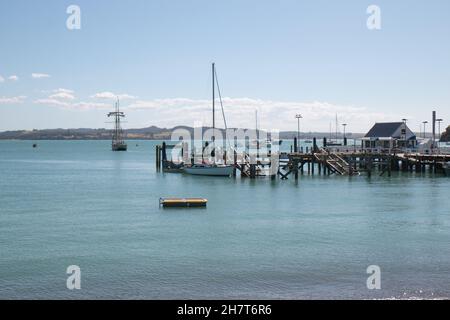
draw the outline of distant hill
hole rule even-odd
[[[112,138],[112,130],[103,128],[96,129],[86,128],[67,129],[57,128],[59,129],[27,130],[20,130],[0,132],[0,140],[9,140],[13,139],[18,140],[107,140]],[[154,126],[135,129],[126,129],[124,132],[126,139],[149,140],[166,140],[170,139],[172,131],[176,129],[183,129],[189,131],[193,137],[194,132],[194,128],[186,126],[179,126],[172,128],[161,128]],[[305,133],[301,132],[301,139],[311,139],[314,137],[321,139],[324,137],[329,137],[329,133],[313,132]],[[291,139],[297,136],[297,132],[293,131],[280,132],[280,139]],[[347,138],[358,138],[364,135],[363,134],[347,133]],[[203,127],[204,130],[209,129],[208,127]]]

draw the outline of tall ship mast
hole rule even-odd
[[[123,131],[120,124],[121,118],[126,116],[123,112],[120,112],[119,105],[119,98],[115,104],[115,110],[114,112],[110,112],[108,113],[108,117],[114,116],[114,127],[112,139],[112,151],[126,151],[127,149],[127,145],[124,140],[123,137]]]

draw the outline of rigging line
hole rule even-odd
[[[228,142],[229,147],[231,147],[231,142],[230,144],[229,138],[227,134],[227,125],[224,110],[223,105],[220,88],[217,75],[216,68],[214,71],[215,75],[215,79],[218,91],[222,114],[224,122],[225,129],[225,133],[227,144]]]
[[[218,81],[217,73],[215,69],[214,74],[215,72],[215,78],[218,92],[219,96],[219,99],[221,107],[222,114],[224,122],[225,129],[227,129],[227,125],[225,116],[224,111],[221,95],[220,87]]]

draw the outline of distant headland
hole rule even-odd
[[[26,130],[17,130],[0,132],[0,140],[109,140],[112,136],[112,132],[110,129],[100,128],[97,129],[87,128],[65,129],[59,128],[58,129]],[[177,126],[173,128],[160,128],[156,126],[150,126],[150,127],[134,129],[124,129],[125,138],[129,140],[169,140],[174,129],[185,129],[193,134],[194,128],[186,126]],[[328,137],[331,133],[319,132],[301,132],[301,139],[311,139],[315,137],[319,138]],[[280,131],[280,139],[291,139],[297,135],[297,131]],[[359,133],[346,133],[347,138],[361,138],[365,134]]]

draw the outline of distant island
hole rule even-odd
[[[108,140],[112,138],[112,130],[103,128],[95,129],[87,128],[65,129],[60,129],[24,130],[17,130],[0,132],[0,140]],[[179,126],[172,128],[160,128],[156,126],[145,127],[147,128],[133,129],[128,129],[124,130],[125,138],[129,140],[169,140],[171,136],[172,131],[176,129],[185,129],[193,134],[194,128],[186,126]],[[315,137],[320,140],[324,137],[330,137],[330,133],[318,132],[301,132],[301,139],[311,139]],[[280,139],[291,139],[297,135],[297,131],[282,131],[280,134]],[[347,138],[360,138],[365,134],[355,133],[346,133]],[[337,138],[343,138],[341,133]]]

